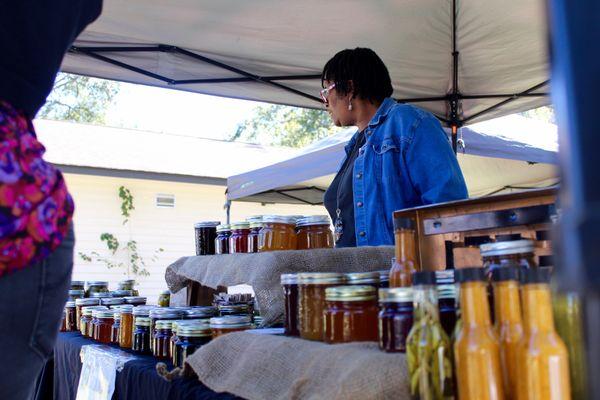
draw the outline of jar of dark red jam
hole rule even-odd
[[[153,344],[153,354],[155,358],[162,359],[171,359],[171,347],[172,325],[172,320],[157,320],[155,327],[155,332]]]
[[[298,278],[297,274],[281,274],[281,284],[283,288],[284,296],[284,304],[285,312],[284,329],[285,335],[292,336],[299,336],[300,334],[298,324]]]
[[[67,332],[76,331],[77,329],[76,310],[75,301],[67,301],[66,304],[65,308],[66,314],[66,321],[65,319],[66,326],[66,330]]]
[[[250,231],[248,237],[248,253],[254,253],[258,252],[259,242],[259,238],[260,232],[262,228],[262,216],[256,216],[254,217],[248,218],[249,225]]]
[[[195,233],[196,251],[196,255],[215,255],[215,240],[217,235],[216,228],[221,223],[217,221],[206,221],[194,224]]]
[[[133,338],[132,351],[141,354],[151,354],[152,352],[150,341],[151,334],[150,331],[151,320],[147,317],[137,317],[135,320],[135,328],[133,334]]]
[[[413,295],[412,288],[408,287],[398,287],[400,288],[379,289],[379,302],[380,306],[379,319],[379,347],[386,352],[406,352],[406,339],[413,324]]]
[[[363,341],[370,341],[377,342],[378,338],[377,328],[378,322],[377,288],[373,286],[341,286],[328,288],[325,290],[326,298],[326,307],[324,313],[324,322],[325,328],[324,337],[324,341],[328,343],[343,343]]]
[[[247,222],[238,222],[231,224],[231,235],[229,239],[229,250],[230,254],[241,253],[248,253],[248,241],[250,230],[250,224]]]
[[[222,225],[218,225],[216,229],[217,235],[215,239],[215,254],[229,254],[229,240],[231,233],[230,225],[226,224]]]

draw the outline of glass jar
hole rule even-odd
[[[133,305],[134,306],[145,305],[147,301],[147,297],[134,296],[130,296],[128,297],[124,297],[125,304]]]
[[[157,303],[159,307],[169,307],[170,303],[170,292],[171,291],[167,290],[160,293]]]
[[[178,338],[177,342],[175,344],[175,349],[173,353],[173,364],[178,367],[182,368],[186,359],[198,349],[211,340],[212,336],[210,325],[204,324],[200,324],[196,325],[184,325],[178,328],[177,334]]]
[[[206,221],[194,224],[195,233],[196,255],[215,255],[215,240],[217,235],[216,231],[216,227],[221,223],[217,221]]]
[[[296,250],[297,246],[297,238],[295,229],[296,225],[296,221],[295,217],[277,216],[272,215],[263,217],[263,227],[260,232],[259,237],[259,252],[263,252],[283,250]]]
[[[87,288],[85,292],[85,296],[88,297],[93,297],[92,295],[95,293],[109,293],[108,286],[108,282],[106,281],[88,281],[87,284]]]
[[[230,225],[226,224],[222,225],[218,225],[216,229],[217,235],[215,239],[215,254],[229,254],[229,240],[231,233]]]
[[[456,325],[457,319],[456,288],[454,284],[437,285],[438,295],[438,302],[440,322],[444,330],[449,337],[452,337]]]
[[[249,226],[250,231],[248,237],[248,253],[254,253],[258,252],[259,244],[259,238],[260,232],[262,228],[262,222],[263,216],[256,216],[248,218]]]
[[[350,286],[359,285],[365,285],[372,286],[379,289],[380,281],[380,276],[379,272],[355,272],[351,273],[345,273],[345,285],[352,285]]]
[[[177,320],[183,318],[183,311],[172,308],[155,308],[150,311],[149,316],[151,320],[151,348],[154,349],[154,337],[157,333],[156,329],[156,325],[158,321],[163,320]]]
[[[81,289],[73,290],[73,289],[68,291],[68,299],[73,301],[77,299],[81,299],[85,297],[85,290]]]
[[[378,270],[380,283],[379,285],[379,288],[389,288],[389,280],[390,270],[380,270],[379,272]]]
[[[378,319],[377,288],[373,286],[359,285],[354,286],[342,286],[326,288],[326,305],[324,313],[324,322],[325,328],[324,337],[324,341],[328,343],[344,343],[364,341],[378,342]]]
[[[150,328],[151,322],[150,318],[144,317],[137,317],[135,320],[135,326],[133,336],[132,351],[141,354],[151,354],[150,333]]]
[[[235,304],[231,305],[219,305],[218,308],[220,316],[237,315],[250,315],[250,309],[248,304]]]
[[[450,399],[454,398],[451,342],[441,326],[439,319],[437,292],[435,287],[436,279],[434,271],[418,271],[412,275],[413,289],[414,322],[406,340],[406,347],[411,399]]]
[[[133,333],[135,330],[135,320],[140,317],[148,317],[149,319],[150,311],[158,307],[153,306],[150,306],[142,305],[143,306],[138,306],[134,307],[132,312],[133,316],[134,322],[132,330],[132,339],[133,337]]]
[[[229,333],[251,329],[251,316],[231,315],[230,316],[216,317],[211,318],[209,324],[210,328],[212,332],[212,338],[216,338],[222,335]]]
[[[170,320],[157,320],[155,327],[155,332],[153,343],[153,354],[155,358],[162,359],[171,359],[171,351],[172,321]]]
[[[134,324],[133,310],[133,306],[129,305],[124,305],[119,308],[120,316],[120,326],[118,343],[121,348],[130,349],[132,346],[132,340]]]
[[[380,349],[388,352],[406,352],[406,340],[411,328],[413,324],[413,293],[412,288],[393,288],[389,289],[379,289],[379,302],[380,306],[379,319],[379,345]]]
[[[320,341],[324,340],[324,325],[323,314],[326,305],[325,290],[330,287],[342,285],[345,281],[344,274],[336,273],[302,273],[298,275],[298,321],[300,336],[305,339]]]
[[[96,319],[95,325],[94,327],[93,338],[97,341],[104,344],[110,344],[111,342],[112,326],[114,322],[114,312],[107,310],[96,310],[91,314],[95,315]]]
[[[119,343],[120,330],[121,322],[121,316],[120,311],[116,311],[118,312],[113,312],[113,326],[112,324],[110,343],[118,345]]]
[[[128,280],[123,280],[119,282],[118,283],[118,289],[121,290],[135,290],[136,282],[134,279],[126,279]]]
[[[70,290],[84,290],[85,292],[85,282],[83,281],[71,281],[70,288]]]
[[[66,330],[67,332],[76,331],[77,329],[77,319],[76,306],[74,301],[67,301],[65,306],[66,316],[65,322],[66,324]]]
[[[121,305],[125,304],[125,302],[123,298],[111,297],[107,297],[105,298],[101,298],[100,300],[100,304],[108,307]]]
[[[284,333],[288,336],[299,336],[300,334],[298,327],[298,274],[281,274],[281,284],[283,288],[284,296],[285,319],[284,320]]]
[[[63,310],[59,332],[66,332],[66,309],[63,309]]]
[[[417,250],[416,225],[414,219],[399,217],[394,219],[395,249],[395,256],[392,260],[392,266],[390,272],[390,287],[407,287],[411,286],[411,279],[413,272],[421,270]]]
[[[81,313],[82,317],[80,319],[80,324],[79,329],[82,335],[91,339],[93,338],[93,324],[94,322],[93,311],[98,309],[102,310],[106,310],[107,307],[94,305],[95,306],[85,306],[81,308]]]
[[[334,243],[333,234],[330,228],[331,223],[329,216],[323,215],[317,215],[315,216],[309,216],[298,219],[296,227],[297,235],[297,249],[300,250],[324,248],[334,248]]]
[[[248,238],[250,231],[250,227],[249,223],[245,222],[238,222],[231,224],[231,235],[229,238],[229,254],[242,253],[248,253]]]

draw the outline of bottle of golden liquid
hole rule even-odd
[[[455,273],[456,280],[460,283],[460,300],[462,327],[458,332],[454,346],[454,352],[458,389],[458,399],[463,400],[501,400],[505,398],[503,389],[500,359],[500,345],[493,331],[490,318],[489,304],[487,300],[487,279],[483,267],[457,269]]]
[[[395,255],[390,272],[390,287],[410,287],[412,284],[412,273],[420,270],[417,254],[415,223],[413,219],[407,218],[394,218],[395,244]]]
[[[521,270],[522,296],[524,335],[518,349],[518,400],[571,400],[569,375],[568,354],[565,345],[555,330],[554,324],[549,285],[549,271],[545,269]]]
[[[519,292],[519,269],[516,265],[512,267],[502,267],[492,271],[492,276],[495,311],[496,318],[495,323],[494,330],[499,340],[500,348],[500,356],[503,379],[505,398],[511,400],[516,399],[517,385],[518,378],[517,371],[517,360],[518,348],[523,336],[523,326],[522,322]]]

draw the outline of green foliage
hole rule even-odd
[[[118,82],[63,73],[60,73],[57,77],[52,91],[48,98],[46,103],[38,114],[38,117],[51,119],[73,121],[73,122],[103,124],[105,120],[106,111],[111,104],[119,91],[120,87]]]
[[[240,140],[259,142],[263,144],[293,147],[302,147],[314,141],[330,135],[336,129],[333,125],[328,113],[322,110],[305,109],[301,108],[277,105],[264,105],[256,108],[254,117],[245,121],[238,126],[235,133],[229,139],[233,141]]]
[[[138,246],[138,242],[130,238],[123,246],[114,234],[105,232],[100,235],[101,242],[105,243],[107,249],[110,253],[109,257],[103,256],[96,252],[91,252],[89,255],[81,252],[77,253],[83,261],[90,262],[95,261],[104,264],[108,269],[117,268],[124,269],[128,279],[131,275],[136,276],[149,276],[146,261],[139,253]],[[119,198],[121,199],[121,203],[120,207],[123,218],[123,225],[128,224],[131,211],[135,209],[134,204],[134,198],[131,192],[128,188],[121,186],[118,191]],[[150,260],[155,263],[158,259],[158,254],[165,250],[160,248],[155,250]],[[125,253],[127,262],[118,261],[120,253]]]

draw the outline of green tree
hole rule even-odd
[[[243,140],[273,145],[293,147],[302,147],[314,141],[328,136],[337,129],[332,123],[330,117],[327,112],[321,110],[307,109],[278,105],[264,105],[256,108],[254,117],[250,118],[239,125],[230,140]]]
[[[38,114],[38,117],[50,119],[71,121],[82,123],[87,123],[104,124],[107,109],[113,103],[115,96],[119,93],[120,85],[118,82],[70,74],[64,73],[60,73],[57,77],[52,91],[48,98],[46,103]]]

